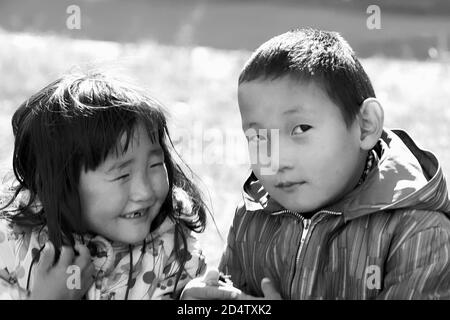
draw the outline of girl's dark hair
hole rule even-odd
[[[126,152],[131,138],[138,122],[143,123],[152,142],[159,142],[164,152],[170,189],[159,214],[153,222],[150,231],[159,226],[167,216],[176,222],[176,243],[185,243],[186,237],[184,230],[189,229],[198,233],[205,229],[207,208],[198,189],[173,157],[176,153],[169,135],[165,116],[161,104],[146,94],[140,89],[99,72],[78,74],[71,74],[57,80],[38,92],[22,104],[13,115],[12,124],[15,139],[13,158],[13,169],[18,185],[12,198],[3,209],[11,205],[22,191],[28,192],[29,198],[27,202],[15,211],[9,212],[8,218],[12,223],[20,226],[35,227],[47,225],[49,239],[58,250],[63,245],[74,245],[73,233],[82,234],[88,231],[82,217],[78,186],[81,170],[95,170],[111,152]],[[192,204],[191,219],[179,219],[180,212],[174,206],[173,195],[177,188],[184,190]],[[122,151],[117,149],[118,142],[124,133],[128,138]],[[182,259],[186,249],[177,251],[178,258]],[[42,205],[36,213],[35,204],[37,199]]]

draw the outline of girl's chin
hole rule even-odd
[[[116,243],[120,243],[128,245],[138,245],[142,243],[145,239],[147,237],[148,233],[142,236],[138,236],[130,238],[131,237],[115,237],[111,239],[110,240]]]
[[[97,228],[91,233],[95,235],[99,235],[105,238],[111,242],[125,244],[130,245],[139,244],[143,242],[146,238],[150,232],[150,228],[152,220],[147,215],[146,219],[142,219],[128,220],[124,219],[116,220],[113,224],[106,226],[101,226],[104,228]]]
[[[109,238],[111,241],[129,245],[133,245],[142,243],[142,241],[144,241],[148,235],[150,231],[150,226],[145,225],[145,227],[143,226],[137,230],[134,228],[128,228],[125,230],[121,230],[116,233]]]

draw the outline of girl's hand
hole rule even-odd
[[[51,242],[47,242],[40,256],[39,261],[33,270],[31,288],[30,299],[45,300],[74,299],[80,299],[87,291],[94,281],[93,276],[95,270],[87,247],[76,243],[75,248],[79,254],[76,258],[72,248],[65,246],[62,247],[60,256],[58,261],[54,264],[55,249]]]

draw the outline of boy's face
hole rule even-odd
[[[162,149],[159,143],[152,143],[142,125],[138,125],[130,142],[127,152],[116,157],[115,153],[111,153],[107,158],[96,170],[82,171],[80,176],[79,189],[80,198],[82,206],[83,216],[87,222],[89,230],[114,241],[132,244],[142,241],[148,235],[152,221],[157,215],[169,191],[169,182]],[[120,143],[123,145],[126,136],[122,136]]]
[[[318,85],[312,82],[307,83],[297,81],[287,76],[274,80],[257,80],[241,84],[238,90],[238,97],[243,129],[248,134],[248,129],[256,133],[260,129],[279,129],[279,138],[274,140],[274,135],[267,136],[267,140],[260,136],[247,136],[250,143],[267,143],[271,145],[268,149],[276,150],[272,145],[278,142],[279,152],[270,156],[278,158],[278,168],[271,174],[261,174],[262,164],[252,159],[253,171],[271,197],[285,208],[297,212],[308,212],[318,210],[340,198],[355,187],[362,173],[366,154],[360,147],[360,126],[357,120],[348,128],[339,108]]]

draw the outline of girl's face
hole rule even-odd
[[[134,131],[134,135],[131,140],[126,153],[117,155],[112,152],[101,165],[94,170],[82,171],[80,176],[79,189],[82,213],[90,232],[98,234],[114,241],[131,244],[142,241],[148,235],[152,221],[158,214],[169,190],[169,184],[166,166],[165,166],[163,150],[158,142],[152,143],[143,125],[139,124]],[[127,137],[123,135],[120,142],[122,147]]]

